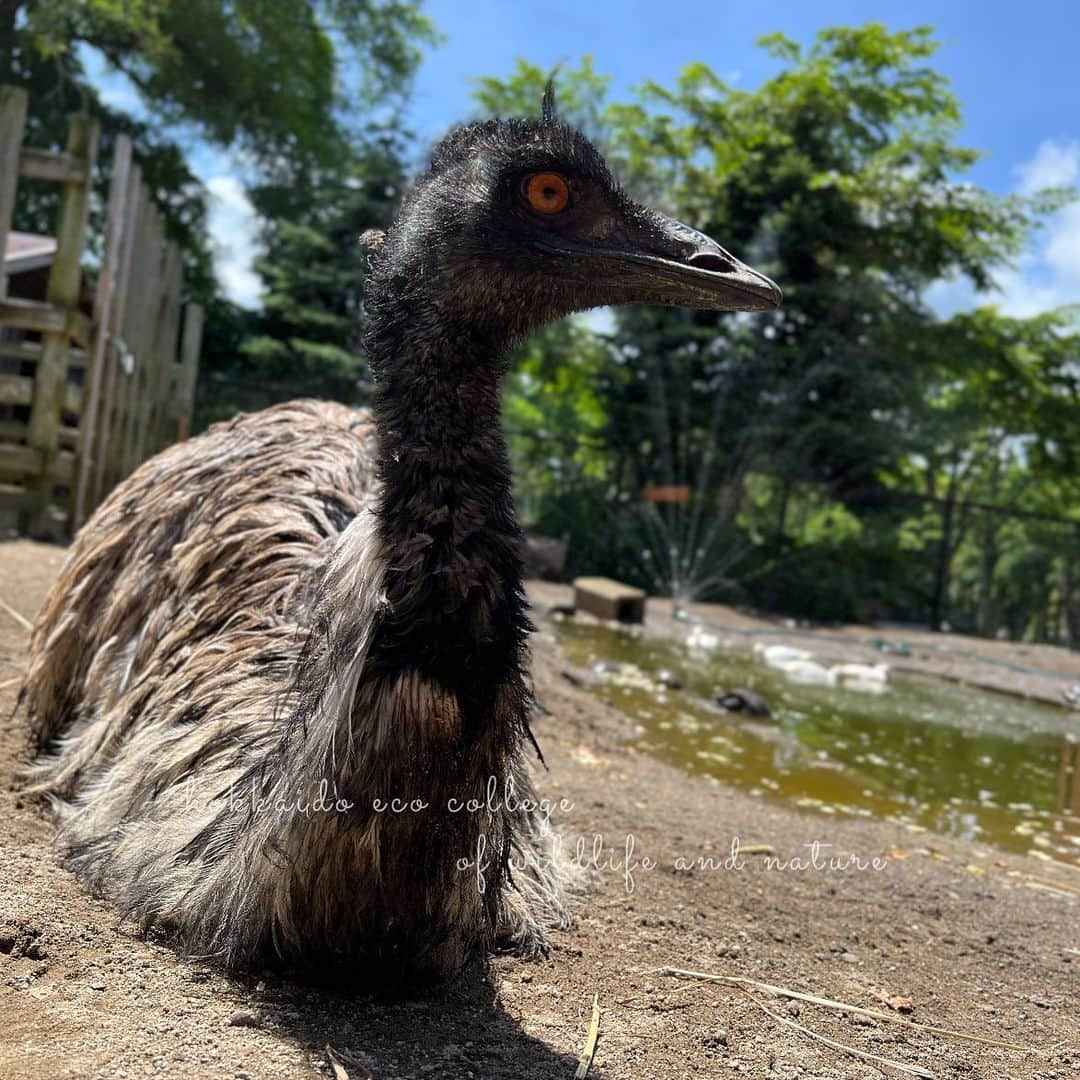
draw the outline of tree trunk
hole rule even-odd
[[[1072,649],[1080,648],[1080,594],[1077,590],[1077,567],[1072,557],[1067,555],[1063,561],[1063,567],[1061,591],[1061,604],[1064,616],[1066,643]]]
[[[942,533],[937,554],[934,589],[932,594],[930,614],[930,628],[934,631],[941,631],[948,605],[951,564],[953,553],[953,531],[956,485],[950,480],[942,507]]]
[[[0,71],[5,73],[0,80],[5,81],[13,81],[8,74],[12,71],[16,38],[15,26],[18,13],[25,0],[0,0]]]
[[[791,490],[791,481],[786,472],[781,481],[780,502],[777,517],[776,530],[772,553],[773,563],[769,576],[769,582],[767,594],[769,607],[774,610],[778,609],[780,597],[780,584],[779,580],[780,562],[783,554],[786,526]]]
[[[978,632],[983,636],[992,637],[996,633],[1000,620],[994,595],[994,573],[998,557],[997,540],[997,521],[991,514],[984,514],[981,534],[979,588],[977,619]]]

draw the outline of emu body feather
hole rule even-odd
[[[36,629],[24,697],[40,745],[60,744],[34,771],[38,787],[54,796],[71,865],[91,886],[147,925],[165,925],[191,951],[238,964],[281,957],[293,965],[347,964],[357,979],[388,983],[451,972],[498,935],[527,949],[542,943],[541,925],[563,920],[550,864],[539,857],[551,834],[547,823],[519,811],[450,812],[451,800],[482,796],[492,776],[508,782],[521,799],[532,791],[519,746],[528,702],[518,671],[492,702],[499,719],[462,744],[462,714],[454,697],[415,669],[379,671],[369,661],[379,615],[385,607],[384,567],[373,509],[375,429],[368,414],[327,403],[297,402],[223,424],[154,458],[117,489],[78,537]],[[504,856],[517,849],[534,868],[506,883]],[[427,807],[396,812],[376,808],[395,799],[421,800]]]

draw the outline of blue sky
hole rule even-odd
[[[686,63],[702,59],[741,87],[752,87],[775,71],[775,63],[753,44],[763,34],[778,30],[805,42],[821,27],[878,20],[895,29],[932,24],[943,44],[936,64],[951,80],[965,110],[964,142],[987,153],[969,176],[994,192],[1027,191],[1051,184],[1080,184],[1080,0],[953,0],[934,3],[923,0],[809,0],[763,4],[717,0],[670,0],[665,4],[635,0],[547,0],[541,2],[427,0],[426,9],[446,39],[427,54],[417,78],[408,120],[425,144],[470,112],[471,78],[509,72],[518,55],[546,67],[590,52],[599,71],[612,76],[611,95],[616,99],[646,78],[669,83]],[[1015,270],[1001,274],[1002,308],[1020,315],[1080,298],[1080,206],[1059,213]],[[223,285],[237,300],[257,303],[257,279],[249,272],[255,239],[238,164],[226,151],[196,145],[191,159],[215,195],[212,225]],[[971,291],[959,283],[936,286],[931,299],[943,312],[972,304]],[[119,81],[92,65],[109,97],[118,104],[131,94]]]

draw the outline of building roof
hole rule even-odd
[[[56,238],[14,231],[8,233],[4,255],[4,272],[9,275],[22,273],[50,265],[55,254],[57,245]]]

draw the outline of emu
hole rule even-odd
[[[531,807],[527,605],[499,398],[508,347],[549,321],[599,305],[639,303],[754,312],[775,308],[779,289],[700,233],[630,200],[586,137],[557,118],[549,88],[540,118],[474,123],[450,132],[406,198],[391,228],[371,240],[365,346],[376,384],[371,411],[301,400],[222,423],[148,461],[116,489],[78,535],[36,625],[22,698],[41,755],[31,769],[33,785],[53,802],[66,861],[82,881],[146,930],[157,926],[182,950],[232,967],[269,964],[386,987],[444,978],[495,946],[534,953],[566,918],[564,866],[548,819]],[[479,813],[460,809],[470,798],[486,803]]]

